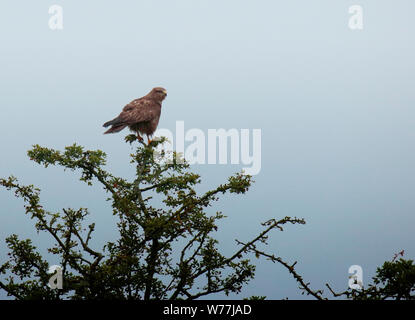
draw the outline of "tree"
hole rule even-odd
[[[397,254],[392,261],[386,261],[382,266],[377,268],[376,274],[372,279],[373,282],[367,288],[363,288],[360,290],[350,289],[340,293],[334,292],[330,286],[326,284],[329,289],[334,296],[339,297],[343,296],[348,299],[357,300],[415,300],[415,265],[413,264],[413,260],[400,259],[396,260]]]
[[[168,162],[169,154],[163,150],[156,156],[155,150],[164,143],[164,138],[147,145],[140,143],[131,157],[131,163],[136,167],[136,174],[133,181],[114,176],[105,170],[106,154],[100,150],[92,151],[75,144],[66,148],[63,152],[35,145],[28,153],[30,159],[45,167],[55,165],[81,173],[80,180],[88,184],[99,183],[109,195],[114,214],[117,218],[118,241],[108,242],[101,250],[91,247],[90,242],[95,230],[95,224],[84,225],[89,212],[86,208],[66,208],[57,213],[46,210],[40,203],[40,190],[32,185],[21,185],[14,176],[0,180],[0,185],[13,192],[25,202],[25,211],[35,222],[37,232],[47,232],[53,241],[47,251],[59,257],[63,278],[63,289],[51,289],[48,285],[51,276],[48,272],[50,265],[42,256],[30,239],[22,240],[15,234],[8,237],[6,241],[9,251],[9,259],[0,266],[0,288],[16,299],[194,299],[215,293],[238,293],[255,275],[255,266],[249,258],[251,253],[279,262],[290,271],[306,293],[321,299],[320,292],[313,292],[294,270],[295,263],[291,265],[279,258],[259,250],[256,245],[266,245],[269,233],[276,229],[282,231],[285,224],[305,224],[303,219],[287,217],[280,219],[272,219],[263,223],[263,231],[253,239],[243,242],[238,239],[239,249],[228,257],[220,253],[218,241],[212,235],[218,228],[218,221],[226,217],[220,212],[209,214],[209,207],[224,193],[243,194],[247,192],[252,183],[252,177],[240,173],[229,177],[228,181],[214,189],[200,195],[194,189],[201,181],[201,176],[189,171],[189,165],[174,152],[174,161]],[[161,195],[163,204],[155,207],[151,200],[154,194]],[[125,138],[130,143],[135,142],[135,136],[131,135]]]

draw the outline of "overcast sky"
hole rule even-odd
[[[159,126],[174,132],[176,121],[184,121],[185,129],[262,129],[262,166],[252,190],[245,196],[228,197],[211,210],[223,210],[227,217],[218,236],[224,253],[235,249],[234,239],[247,240],[257,234],[263,221],[288,215],[306,218],[305,226],[290,226],[270,238],[268,250],[292,262],[298,261],[297,269],[314,288],[321,289],[327,281],[340,291],[346,289],[349,266],[357,264],[363,267],[364,283],[368,282],[378,266],[404,248],[406,258],[415,258],[414,223],[415,150],[414,29],[415,2],[408,0],[320,1],[244,1],[238,0],[90,1],[23,1],[7,0],[0,3],[0,177],[15,175],[24,183],[40,186],[44,205],[52,210],[70,206],[90,208],[97,225],[96,237],[97,245],[116,236],[114,220],[102,189],[82,185],[74,174],[58,168],[41,168],[29,161],[25,152],[34,144],[60,149],[75,142],[92,149],[101,149],[108,153],[108,169],[121,176],[131,176],[128,156],[132,149],[122,141],[125,133],[104,137],[102,124],[117,115],[126,103],[145,94],[154,86],[164,86],[168,91]],[[301,298],[297,284],[283,267],[258,259],[257,278],[237,296],[265,295],[269,298]],[[4,238],[13,233],[33,238],[42,250],[50,243],[50,239],[33,232],[33,222],[23,214],[23,205],[9,192],[0,189],[0,260],[5,258]],[[201,174],[206,188],[222,183],[228,176],[241,169],[242,165],[198,165],[193,168]],[[48,25],[48,9],[52,3],[63,6],[63,29],[52,31]],[[349,6],[359,4],[363,7],[363,30],[350,30],[349,25]]]

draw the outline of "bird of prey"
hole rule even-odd
[[[125,106],[119,116],[112,120],[107,122],[102,126],[106,127],[110,126],[112,127],[103,134],[120,132],[122,130],[127,126],[132,131],[137,134],[137,137],[141,142],[143,139],[139,133],[147,135],[148,143],[151,142],[150,138],[157,128],[161,112],[162,102],[167,95],[167,91],[163,88],[157,87],[151,90],[146,96],[134,100]]]

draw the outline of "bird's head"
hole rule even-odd
[[[162,101],[166,98],[167,94],[167,90],[161,87],[156,87],[154,88],[153,88],[149,95],[153,98],[159,101]]]

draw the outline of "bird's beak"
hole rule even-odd
[[[163,92],[167,97],[167,91],[165,90],[163,90]]]

